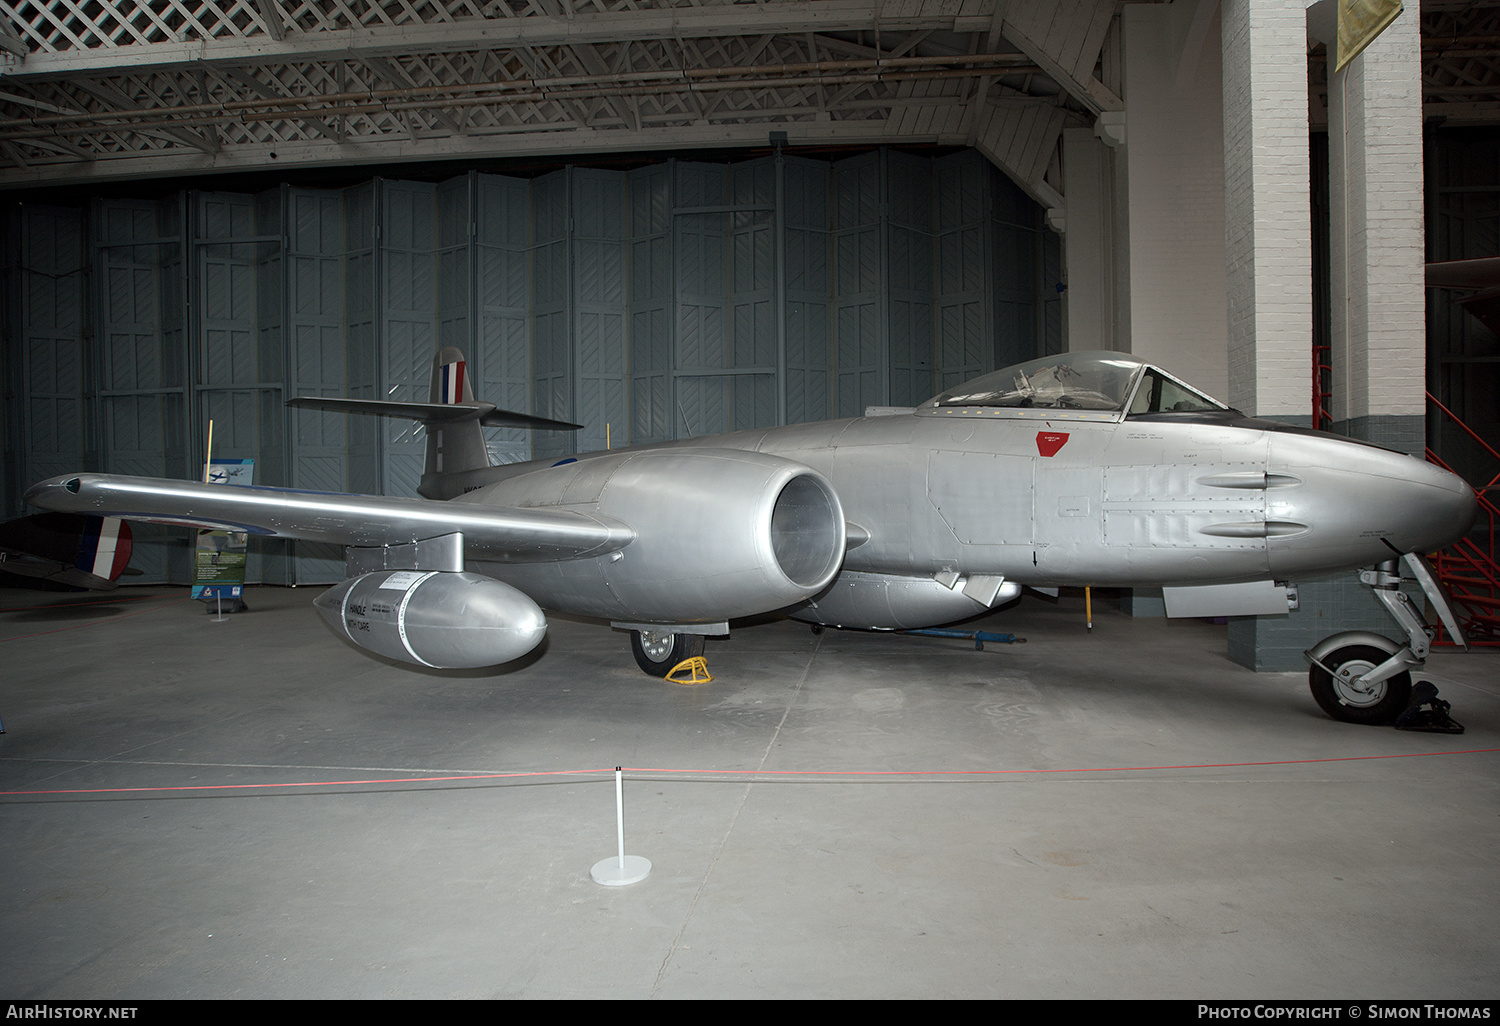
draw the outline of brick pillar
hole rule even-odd
[[[1216,0],[1166,4],[1126,4],[1122,12],[1125,111],[1122,147],[1114,152],[1125,161],[1125,206],[1127,213],[1129,345],[1119,347],[1162,366],[1218,398],[1231,399],[1226,374],[1225,174],[1223,164],[1220,50]],[[1101,118],[1101,133],[1117,139]]]
[[[1089,128],[1074,128],[1063,131],[1064,177],[1067,215],[1063,244],[1067,290],[1063,296],[1068,350],[1114,350],[1125,329],[1120,323],[1120,310],[1116,300],[1116,251],[1114,185],[1115,164],[1113,151]]]
[[[1333,404],[1334,430],[1419,456],[1425,449],[1425,339],[1423,146],[1421,116],[1420,42],[1417,4],[1410,4],[1391,26],[1341,73],[1334,75],[1330,56],[1329,102]]]
[[[1310,418],[1310,373],[1312,317],[1309,164],[1305,6],[1303,0],[1223,0],[1222,16],[1224,158],[1228,287],[1228,402],[1250,414],[1286,419]]]

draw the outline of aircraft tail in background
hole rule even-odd
[[[130,526],[120,519],[60,512],[49,512],[16,519],[0,524],[0,571],[88,590],[112,590],[127,566],[133,548]]]
[[[423,423],[428,433],[427,456],[420,493],[426,495],[443,491],[435,482],[442,477],[490,466],[482,427],[487,426],[526,427],[545,430],[579,430],[581,425],[500,410],[491,403],[475,400],[463,354],[457,347],[441,347],[434,359],[432,380],[428,403],[317,397],[299,397],[288,401],[289,406],[338,412],[409,418]]]

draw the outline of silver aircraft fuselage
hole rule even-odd
[[[582,456],[576,461],[622,460],[647,450],[669,459],[672,451],[739,450],[779,457],[818,472],[832,484],[850,531],[840,574],[826,593],[793,615],[846,626],[916,627],[960,619],[998,601],[992,593],[969,603],[955,598],[953,576],[1004,580],[1008,599],[1021,586],[1186,586],[1277,579],[1373,564],[1406,552],[1430,552],[1461,537],[1475,517],[1476,495],[1461,479],[1424,461],[1362,442],[1244,417],[1230,410],[1142,414],[941,406],[929,402],[916,411],[740,432]],[[486,564],[482,571],[518,586],[554,608],[580,608],[582,593],[547,567]],[[469,502],[513,502],[508,484],[572,458],[488,468],[461,483]],[[696,485],[686,471],[660,493],[662,516],[673,504],[673,490],[691,491]],[[854,589],[854,604],[837,601],[842,589]],[[596,606],[593,614],[618,618],[619,612]]]
[[[486,589],[496,625],[512,619],[542,629],[530,603],[658,634],[724,633],[733,618],[780,610],[814,622],[856,627],[923,627],[960,620],[1011,599],[1023,587],[1261,585],[1433,551],[1459,539],[1474,521],[1477,496],[1460,478],[1416,458],[1329,434],[1248,418],[1137,358],[1111,353],[1067,353],[1005,368],[942,393],[908,412],[739,432],[521,464],[489,466],[480,424],[510,417],[472,399],[444,402],[444,382],[462,378],[462,354],[447,348],[436,355],[431,404],[305,399],[294,404],[416,418],[428,427],[428,461],[417,499],[238,488],[96,474],[66,475],[35,485],[26,498],[46,509],[232,529],[349,546],[349,575],[378,571],[479,572],[523,594]],[[462,633],[468,583],[430,610]],[[360,587],[382,601],[405,577]]]
[[[832,480],[849,522],[869,529],[869,541],[849,550],[844,568],[875,573],[932,573],[950,569],[1001,575],[1020,584],[1142,586],[1276,578],[1372,563],[1405,551],[1427,551],[1459,537],[1474,519],[1474,492],[1458,477],[1412,457],[1333,436],[1275,430],[1275,425],[1127,419],[1115,424],[1034,418],[897,415],[767,431],[753,448],[812,465]],[[723,444],[736,447],[750,440],[728,435]]]

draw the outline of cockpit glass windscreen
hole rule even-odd
[[[1201,394],[1152,367],[1147,367],[1129,410],[1131,416],[1152,413],[1182,413],[1220,411],[1226,409],[1221,403]]]
[[[1136,376],[1143,371],[1144,365],[1136,359],[1103,352],[1064,354],[1027,362],[982,376],[936,397],[932,402],[937,407],[997,407],[1006,408],[1105,411],[1121,411],[1129,399]]]

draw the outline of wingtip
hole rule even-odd
[[[24,492],[23,499],[27,504],[45,509],[61,508],[49,502],[49,498],[56,497],[60,491],[76,496],[82,487],[81,474],[67,474],[56,476],[34,484]]]

